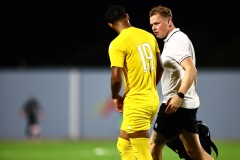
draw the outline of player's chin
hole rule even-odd
[[[158,34],[156,37],[160,39],[165,38],[163,36]]]
[[[154,34],[156,37],[159,36],[159,32],[154,32]]]
[[[160,39],[164,38],[164,36],[158,33],[155,33],[155,36]]]

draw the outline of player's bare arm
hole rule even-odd
[[[188,57],[182,61],[181,66],[184,68],[185,72],[181,85],[178,92],[180,92],[184,94],[186,94],[189,89],[193,83],[194,83],[197,76],[197,71],[194,65],[191,57]],[[182,98],[181,98],[177,95],[176,95],[170,99],[168,103],[168,107],[167,107],[165,112],[169,114],[176,112],[179,107],[180,106],[182,102]]]
[[[112,96],[113,102],[115,106],[117,111],[122,113],[123,109],[123,99],[119,94],[120,91],[122,86],[122,68],[113,66],[112,69],[111,82],[111,86]]]

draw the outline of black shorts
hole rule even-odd
[[[29,114],[28,118],[27,122],[28,120],[28,125],[31,125],[38,124],[38,117],[35,115],[30,115]]]
[[[166,105],[165,103],[162,103],[159,110],[157,117],[157,118],[154,124],[153,129],[157,132],[169,139],[175,136],[180,133],[182,129],[184,129],[192,133],[198,133],[197,121],[196,116],[198,108],[194,109],[188,109],[180,107],[179,108],[175,113],[169,115],[165,113]]]

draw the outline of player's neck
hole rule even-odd
[[[120,21],[122,22],[118,22],[115,26],[115,29],[118,34],[120,34],[121,31],[130,27],[131,27],[131,25],[129,21]]]

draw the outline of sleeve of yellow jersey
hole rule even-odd
[[[123,67],[125,56],[125,54],[122,48],[120,46],[122,45],[118,45],[115,43],[111,43],[109,47],[109,55],[111,64],[111,68],[113,66],[119,67]]]
[[[160,53],[160,51],[157,40],[155,38],[155,44],[156,48],[155,48],[157,53]]]

